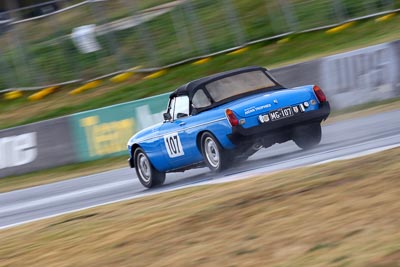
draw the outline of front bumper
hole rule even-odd
[[[302,113],[298,113],[291,117],[276,121],[270,121],[251,128],[244,128],[240,125],[236,126],[232,128],[232,134],[228,135],[228,137],[232,143],[236,144],[241,143],[245,140],[250,140],[258,137],[262,137],[267,135],[278,134],[289,131],[293,128],[298,125],[304,125],[314,123],[320,123],[328,117],[330,113],[330,106],[329,102],[325,102],[320,104],[320,108],[318,110],[314,110]]]

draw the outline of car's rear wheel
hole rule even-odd
[[[165,173],[159,171],[154,168],[145,152],[140,148],[137,148],[134,153],[135,167],[136,173],[138,177],[138,178],[142,185],[148,188],[150,188],[161,185],[164,183],[165,179]]]
[[[217,139],[210,133],[206,131],[201,137],[201,150],[206,164],[210,169],[211,171],[216,172],[222,171],[228,167],[230,158],[227,153],[222,147]]]
[[[319,144],[321,140],[322,133],[321,132],[321,127],[319,123],[315,123],[309,125],[299,126],[294,130],[293,139],[297,146],[303,149],[309,149]]]

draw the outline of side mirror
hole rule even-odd
[[[166,112],[167,113],[163,113],[164,122],[165,121],[170,121],[172,118],[170,113]]]

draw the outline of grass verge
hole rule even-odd
[[[126,160],[128,156],[121,156],[119,157],[109,158],[92,161],[73,164],[30,173],[21,175],[5,177],[0,179],[0,193],[49,183],[92,174],[128,166]],[[374,102],[353,107],[333,113],[325,123],[329,124],[337,121],[359,117],[370,115],[393,110],[400,109],[400,98],[396,98],[378,102]]]
[[[372,266],[377,267],[398,266],[400,262],[400,200],[399,160],[400,147],[375,154],[350,160],[296,169],[224,184],[195,187],[95,208],[0,231],[0,266],[204,266]]]

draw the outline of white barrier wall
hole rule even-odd
[[[331,56],[322,59],[322,85],[325,89],[332,103],[332,108],[339,109],[368,102],[386,99],[395,97],[399,95],[399,66],[398,62],[399,52],[396,47],[396,43],[387,43]]]
[[[71,126],[68,117],[64,117],[45,121],[12,128],[0,131],[0,178],[11,175],[20,174],[67,164],[77,162],[76,153],[73,146],[76,141],[72,139]]]

